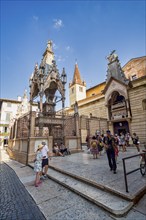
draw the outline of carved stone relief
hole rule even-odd
[[[126,86],[125,86],[122,84],[121,84],[114,80],[112,80],[105,94],[105,103],[107,106],[109,99],[110,99],[113,92],[115,91],[119,92],[119,94],[125,97],[126,100],[128,97],[127,90]]]

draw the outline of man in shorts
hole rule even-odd
[[[43,147],[41,151],[42,153],[43,158],[42,161],[42,174],[41,179],[46,179],[47,178],[47,174],[49,162],[48,156],[49,158],[49,151],[48,147],[44,141],[42,143]]]

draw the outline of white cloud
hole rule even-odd
[[[33,16],[33,19],[36,21],[38,21],[39,17],[35,16]]]
[[[71,49],[70,46],[66,46],[65,48],[67,52],[68,51]]]
[[[56,19],[52,20],[54,21],[54,28],[59,30],[61,28],[64,26],[62,20],[60,19]]]
[[[64,62],[65,61],[65,57],[64,59],[63,57],[59,55],[58,57],[57,55],[57,61],[60,62]]]

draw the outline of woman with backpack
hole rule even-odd
[[[93,159],[97,159],[98,157],[99,152],[98,147],[98,143],[99,143],[95,136],[93,136],[91,142],[91,150],[90,148],[92,155],[93,153]]]

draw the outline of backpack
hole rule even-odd
[[[92,148],[96,148],[97,146],[97,145],[96,141],[93,141],[92,144]]]
[[[138,138],[139,140],[138,136],[137,136],[133,138],[133,144],[138,144]]]

